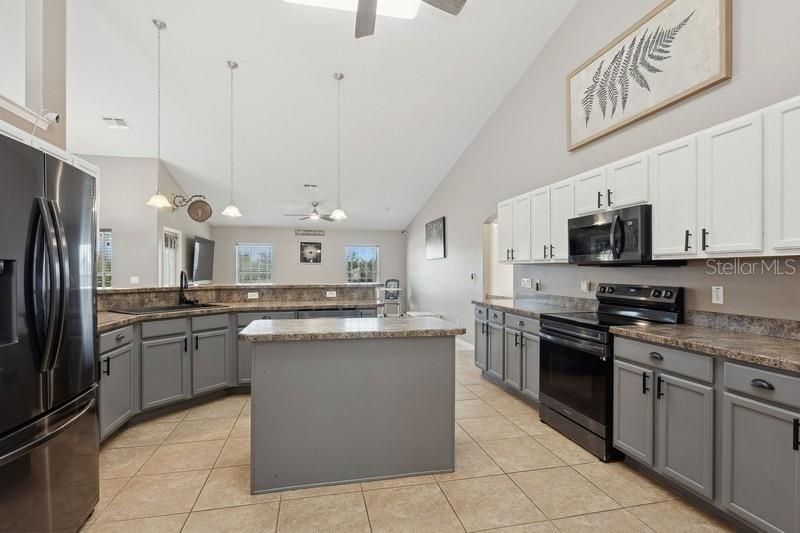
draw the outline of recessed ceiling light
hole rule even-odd
[[[378,16],[382,16],[405,19],[412,19],[416,18],[420,6],[421,0],[378,0],[376,12]],[[295,4],[340,10],[353,12],[357,11],[358,0],[284,0],[285,2]]]
[[[105,125],[112,129],[130,129],[129,125],[125,119],[117,117],[103,116],[102,119]]]

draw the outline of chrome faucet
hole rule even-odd
[[[180,281],[179,300],[179,304],[183,305],[186,304],[191,305],[195,305],[199,302],[196,300],[190,299],[186,297],[185,292],[189,288],[188,281],[188,277],[186,272],[183,269],[180,273]]]

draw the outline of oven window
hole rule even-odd
[[[607,391],[610,361],[603,362],[598,356],[554,343],[541,338],[541,392],[602,425],[607,425],[607,409],[606,402],[611,391]]]

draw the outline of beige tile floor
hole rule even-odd
[[[104,444],[101,453],[101,500],[84,531],[91,532],[345,532],[428,532],[499,531],[511,533],[602,531],[615,532],[732,531],[726,526],[622,463],[604,464],[539,421],[536,410],[482,378],[473,364],[471,351],[458,351],[456,371],[456,471],[451,473],[292,491],[255,496],[249,494],[249,397],[233,395],[127,428]]]

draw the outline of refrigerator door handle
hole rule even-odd
[[[56,345],[56,326],[58,318],[61,314],[61,265],[58,248],[58,241],[52,219],[51,213],[44,198],[36,198],[36,204],[39,217],[44,230],[44,237],[48,266],[47,270],[48,280],[47,287],[49,292],[44,339],[40,339],[40,346],[42,346],[42,359],[39,372],[45,372],[52,368]],[[34,299],[39,298],[34,288]],[[37,239],[38,237],[38,225],[37,227]],[[37,331],[39,325],[37,319]],[[32,264],[33,269],[37,267]]]
[[[4,455],[0,456],[0,467],[12,462],[28,453],[69,428],[87,412],[94,407],[96,400],[94,397],[90,397],[82,407],[78,408],[76,413],[72,415],[67,415],[66,419],[59,421],[52,427],[48,427],[46,431],[24,445]]]
[[[58,366],[59,359],[65,326],[68,304],[70,280],[69,273],[69,258],[65,232],[63,223],[60,211],[56,203],[52,200],[48,200],[51,211],[58,247],[60,279],[59,308],[58,318],[56,322],[54,342],[55,346],[55,355],[51,358],[49,370],[51,370]]]

